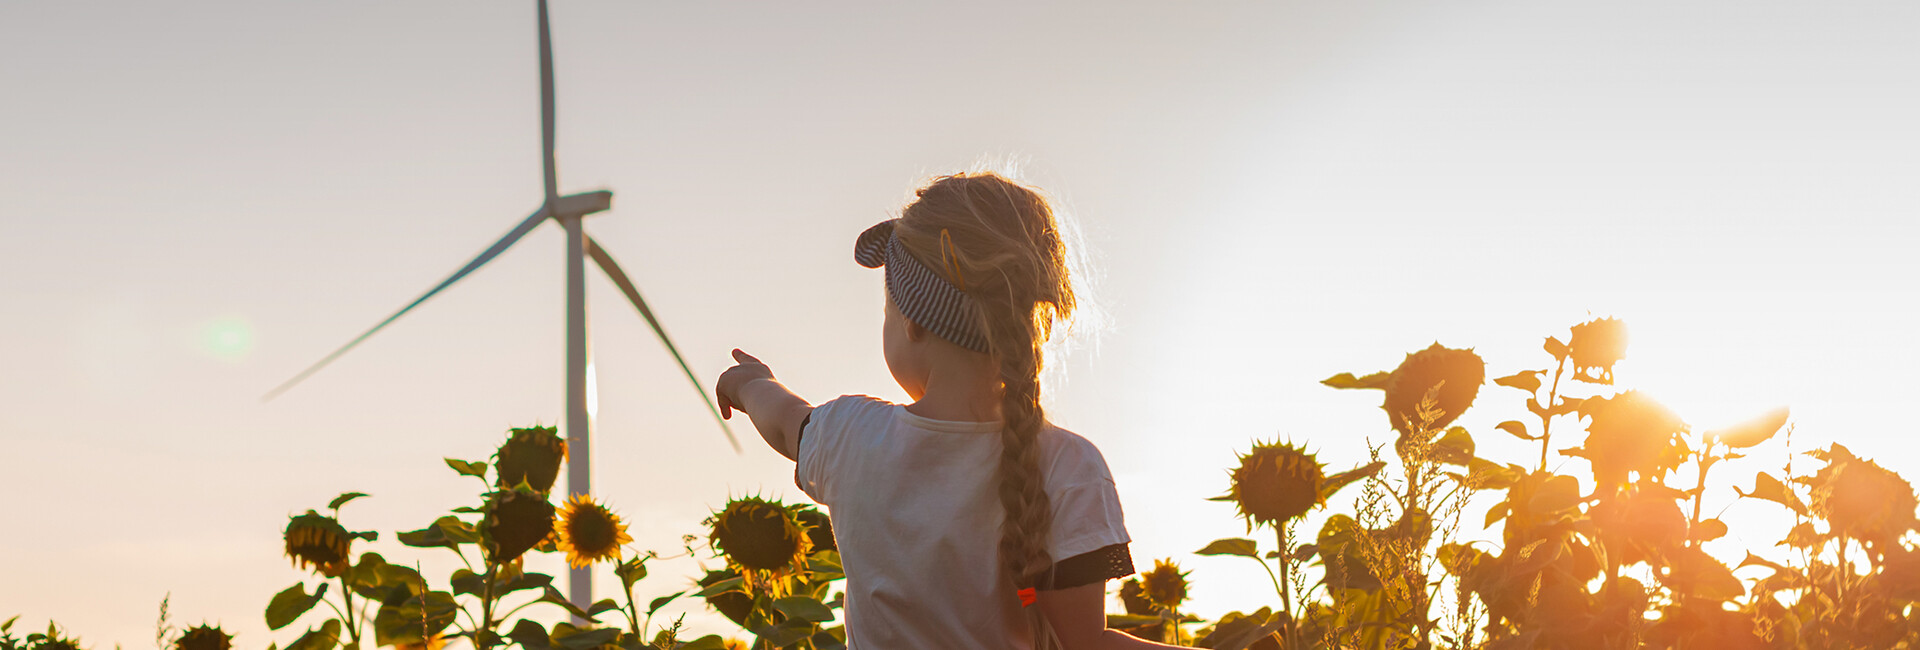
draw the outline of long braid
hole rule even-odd
[[[941,260],[940,233],[947,231],[960,253],[954,261],[970,284],[966,290],[975,299],[1001,383],[1002,451],[996,470],[999,500],[1005,512],[999,547],[1000,562],[1017,589],[1036,587],[1042,574],[1053,565],[1048,548],[1053,519],[1039,460],[1038,436],[1047,423],[1041,403],[1042,346],[1051,336],[1054,325],[1070,316],[1076,304],[1067,270],[1064,248],[1049,203],[1033,190],[991,173],[941,177],[920,190],[916,201],[905,210],[897,231],[903,243],[924,259]],[[1037,649],[1053,645],[1036,607],[1027,609]]]

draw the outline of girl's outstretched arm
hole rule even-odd
[[[1166,648],[1176,647],[1139,639],[1125,633],[1107,628],[1105,614],[1105,582],[1065,589],[1037,592],[1037,604],[1045,615],[1065,650],[1098,650]]]
[[[716,397],[723,418],[730,419],[733,410],[740,410],[748,414],[755,427],[772,448],[790,460],[797,460],[798,432],[803,421],[812,408],[807,402],[779,383],[765,364],[738,348],[731,352],[737,364],[723,373],[717,382]]]

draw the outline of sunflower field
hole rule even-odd
[[[1120,584],[1109,626],[1154,641],[1219,650],[1317,648],[1407,649],[1818,648],[1920,648],[1920,549],[1914,545],[1916,498],[1905,478],[1837,444],[1794,452],[1785,408],[1724,429],[1696,430],[1646,392],[1616,387],[1612,368],[1627,355],[1625,323],[1604,317],[1545,340],[1539,366],[1491,373],[1476,352],[1437,345],[1413,352],[1393,370],[1327,377],[1329,389],[1381,392],[1382,441],[1366,443],[1367,463],[1329,468],[1299,440],[1256,441],[1231,462],[1223,496],[1244,522],[1248,536],[1206,542],[1195,555],[1243,557],[1271,581],[1273,598],[1209,618],[1186,610],[1192,574],[1168,557]],[[264,621],[283,638],[267,650],[437,650],[449,644],[548,650],[845,648],[836,582],[844,580],[828,514],[812,506],[754,497],[730,499],[675,556],[633,549],[626,525],[607,505],[583,496],[559,501],[552,491],[568,445],[552,427],[513,428],[490,459],[444,461],[459,480],[476,480],[477,498],[419,529],[393,534],[405,547],[456,557],[460,568],[440,577],[353,547],[380,534],[350,529],[341,510],[365,494],[349,492],[286,521],[283,549],[302,579],[266,600]],[[1731,533],[1717,513],[1741,499],[1765,502],[1792,526],[1776,546],[1748,549],[1737,564],[1708,553],[1703,545]],[[554,576],[523,570],[529,553],[562,554],[570,567],[611,564],[620,594],[578,609],[556,588]],[[1526,407],[1487,431],[1472,432],[1453,423],[1476,404],[1483,388],[1523,393]],[[232,637],[217,627],[171,628],[163,601],[155,645],[170,650],[232,650]],[[681,598],[698,599],[738,628],[700,635],[654,615]],[[0,625],[0,650],[84,650],[87,646],[55,625],[21,637],[12,619]],[[648,561],[689,556],[714,562],[702,575],[648,581]],[[1475,436],[1511,436],[1539,452],[1516,460],[1482,457]],[[1708,490],[1707,476],[1716,469],[1743,488]],[[1787,452],[1750,457],[1762,442],[1784,437]],[[572,619],[545,626],[524,613]]]

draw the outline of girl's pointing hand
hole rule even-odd
[[[774,377],[769,367],[756,358],[739,349],[735,349],[731,352],[737,364],[724,372],[717,381],[716,392],[717,401],[723,418],[730,419],[733,409],[742,409],[742,402],[739,398],[741,389],[750,382],[761,379],[772,380]]]

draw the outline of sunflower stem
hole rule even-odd
[[[1297,625],[1291,605],[1291,576],[1290,565],[1291,559],[1290,534],[1291,522],[1276,522],[1275,527],[1279,549],[1280,576],[1283,611],[1286,616],[1286,628],[1287,647],[1295,647],[1293,640],[1293,630]]]
[[[493,588],[499,565],[495,560],[490,557],[487,561],[487,570],[483,578],[481,598],[482,614],[481,628],[476,631],[475,646],[484,650],[493,646],[496,638],[493,614],[494,599]]]
[[[1544,471],[1546,465],[1550,440],[1551,410],[1555,405],[1559,383],[1563,373],[1567,357],[1563,356],[1559,360],[1549,394],[1549,399],[1545,406],[1546,413],[1541,414],[1542,423],[1541,444],[1542,442],[1539,471]]]
[[[353,615],[355,611],[352,602],[353,593],[347,582],[347,573],[343,572],[338,578],[339,579],[345,610],[343,614],[348,632],[353,643],[358,644],[360,639],[360,630]]]

